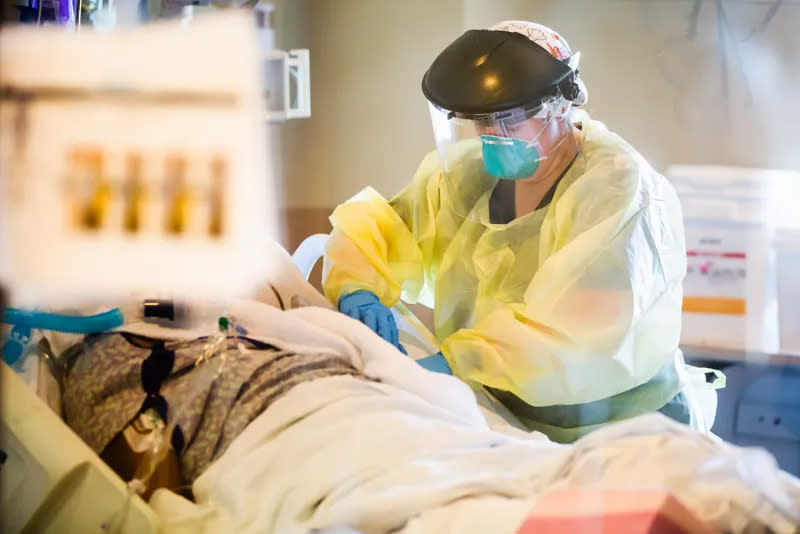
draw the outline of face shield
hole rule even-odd
[[[441,109],[433,104],[429,104],[434,135],[443,170],[449,173],[454,172],[467,161],[475,162],[480,159],[480,167],[494,179],[519,180],[534,177],[543,162],[549,158],[561,144],[569,139],[572,131],[571,104],[561,96],[554,96],[534,106],[513,108],[507,111],[481,114],[466,114]]]
[[[579,53],[572,54],[565,41],[546,28],[530,23],[518,28],[519,22],[487,30],[468,30],[439,54],[423,77],[422,91],[429,103],[435,140],[445,176],[445,184],[451,187],[454,196],[461,196],[468,190],[485,191],[499,180],[523,180],[543,174],[549,163],[555,163],[560,145],[573,139],[570,110],[586,101],[585,89],[578,75]],[[463,201],[468,206],[473,195]]]

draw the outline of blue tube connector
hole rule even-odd
[[[32,330],[36,329],[56,331],[65,333],[82,334],[101,333],[124,325],[124,318],[120,309],[116,308],[99,314],[88,316],[77,316],[57,314],[45,312],[24,310],[13,308],[5,308],[3,315],[3,322],[13,326],[9,338],[3,346],[3,359],[9,365],[13,365],[25,353],[25,348],[30,341]]]

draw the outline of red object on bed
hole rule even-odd
[[[637,490],[625,490],[571,489],[551,492],[539,499],[529,515],[516,534],[672,534],[719,534],[718,530],[699,519],[668,492],[647,489]]]

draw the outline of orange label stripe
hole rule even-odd
[[[731,315],[746,315],[747,311],[747,304],[745,299],[727,298],[699,297],[685,297],[683,300],[683,312],[690,313],[701,313]]]

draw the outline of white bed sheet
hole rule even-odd
[[[757,523],[769,525],[777,532],[789,532],[800,519],[800,482],[780,472],[771,457],[763,451],[739,449],[693,431],[656,413],[607,427],[570,446],[556,445],[539,433],[524,433],[495,421],[490,429],[470,390],[457,379],[425,371],[359,323],[330,310],[311,307],[285,312],[247,301],[234,309],[238,320],[255,336],[288,349],[343,353],[377,383],[350,377],[327,378],[298,386],[264,412],[194,484],[195,505],[167,491],[157,491],[150,502],[170,532],[213,532],[288,533],[348,527],[365,532],[448,532],[456,532],[487,532],[486,521],[492,521],[491,532],[514,532],[537,495],[550,489],[578,486],[618,488],[654,487],[670,490],[701,517],[736,533]]]

